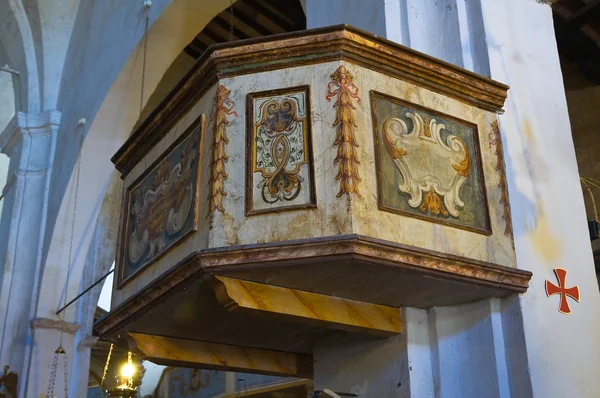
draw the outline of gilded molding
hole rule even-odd
[[[248,40],[241,44],[234,42],[211,46],[196,63],[189,72],[156,109],[138,128],[112,158],[118,170],[125,176],[146,152],[159,142],[165,131],[169,129],[220,79],[272,70],[337,61],[346,61],[389,76],[409,82],[477,107],[494,112],[501,112],[507,94],[508,86],[489,79],[366,32],[346,25],[340,25]]]
[[[353,98],[360,104],[361,100],[358,94],[359,90],[357,86],[353,83],[354,77],[342,64],[335,72],[330,75],[331,81],[328,85],[327,90],[326,99],[329,103],[334,96],[336,100],[333,106],[336,110],[336,119],[333,124],[336,129],[336,137],[333,145],[337,145],[337,154],[333,164],[338,166],[338,172],[335,179],[340,181],[340,187],[337,197],[347,194],[348,202],[350,207],[351,194],[355,194],[360,198],[359,187],[360,178],[358,167],[360,163],[357,150],[358,146],[355,134],[355,130],[358,126],[354,114],[355,107],[353,103]]]
[[[215,211],[224,212],[222,201],[227,194],[224,188],[224,182],[228,176],[225,168],[228,158],[226,151],[226,146],[228,142],[227,133],[227,127],[229,124],[228,115],[238,116],[235,110],[235,102],[230,97],[230,91],[224,85],[219,85],[215,96],[213,108],[211,115],[211,121],[214,127],[214,139],[212,147],[211,176],[209,181],[210,189],[210,194],[209,199],[210,205],[209,209],[210,225],[212,228]]]
[[[136,294],[118,306],[95,324],[95,331],[103,338],[120,332],[130,323],[173,293],[189,286],[211,280],[219,273],[236,270],[251,269],[256,270],[281,267],[278,272],[286,273],[285,265],[295,261],[305,264],[314,258],[322,263],[340,261],[377,264],[383,265],[397,272],[398,278],[403,278],[407,272],[422,276],[425,281],[443,280],[464,285],[461,289],[479,291],[485,288],[489,289],[485,297],[500,297],[508,294],[525,292],[532,275],[529,271],[512,268],[419,248],[370,238],[359,235],[344,235],[324,238],[313,238],[294,241],[238,246],[234,247],[202,250],[190,255]],[[446,297],[449,303],[461,303],[459,296],[455,299]],[[378,302],[383,305],[399,306],[404,303],[392,303]],[[365,265],[364,273],[372,272],[370,265]]]
[[[510,237],[512,247],[514,250],[514,240],[510,207],[506,177],[505,164],[503,156],[503,147],[498,122],[497,120],[492,123],[489,138],[489,146],[491,150],[494,145],[497,159],[496,172],[497,170],[500,180],[498,187],[501,192],[501,198],[499,202],[503,207],[503,214],[502,218],[505,222],[505,228],[504,235]]]

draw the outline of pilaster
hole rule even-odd
[[[45,395],[48,386],[55,350],[60,344],[64,347],[66,359],[67,369],[64,368],[65,364],[63,356],[59,356],[57,365],[54,389],[56,396],[61,397],[64,395],[65,383],[65,375],[71,380],[71,367],[67,365],[72,364],[75,353],[75,335],[81,326],[77,324],[50,319],[41,318],[34,320],[31,324],[31,330],[32,342],[29,366],[27,370],[27,378],[21,381],[19,387],[19,397],[30,398],[38,398]],[[61,341],[61,330],[65,330],[62,336],[62,344]]]
[[[363,14],[343,0],[306,0],[307,26],[312,27],[348,23],[509,85],[510,89],[504,115],[499,117],[508,184],[518,268],[533,271],[528,293],[503,300],[489,300],[461,308],[405,309],[406,341],[393,338],[380,343],[352,342],[339,336],[318,344],[315,353],[315,387],[357,393],[361,396],[466,397],[594,396],[600,389],[600,383],[593,370],[600,365],[596,341],[600,331],[600,303],[570,127],[549,0],[482,0],[464,1],[375,0],[362,2]],[[578,285],[583,297],[570,315],[560,314],[556,297],[546,298],[543,281],[554,278],[553,268],[567,268],[569,286]],[[408,364],[410,395],[399,395],[393,381],[400,378],[400,364]]]
[[[26,359],[30,356],[31,345],[27,342],[31,340],[30,322],[37,300],[37,286],[40,274],[41,250],[46,220],[47,198],[54,157],[57,133],[61,116],[60,112],[53,110],[37,114],[17,113],[0,137],[0,149],[10,157],[8,182],[4,190],[4,203],[0,227],[0,267],[4,271],[0,275],[0,322],[3,326],[0,333],[0,356],[3,362],[19,373],[20,387],[20,397],[26,382]]]

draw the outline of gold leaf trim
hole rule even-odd
[[[338,166],[338,173],[335,179],[340,181],[340,187],[337,197],[347,194],[350,201],[350,194],[355,194],[360,198],[359,187],[360,178],[358,167],[360,163],[357,150],[358,145],[355,134],[355,130],[358,126],[355,119],[354,113],[355,107],[353,104],[353,98],[360,104],[361,100],[358,94],[359,89],[353,82],[354,78],[350,72],[344,66],[340,66],[335,72],[330,75],[331,81],[328,85],[326,99],[327,101],[331,101],[332,96],[337,98],[333,106],[337,108],[336,115],[336,119],[332,126],[336,128],[336,138],[333,144],[337,146],[337,154],[333,164]]]
[[[440,197],[432,187],[426,194],[421,205],[418,209],[422,212],[429,212],[434,215],[442,214],[444,216],[448,216],[449,214],[447,210],[446,210]]]
[[[452,166],[455,171],[456,169],[458,176],[468,177],[470,173],[470,158],[468,153],[466,147],[460,138],[458,141],[457,141],[462,148],[465,154],[465,155],[464,159],[459,162],[461,163],[455,164]]]
[[[225,86],[219,84],[215,98],[211,118],[214,128],[214,141],[212,146],[211,175],[209,182],[210,190],[209,200],[210,204],[209,210],[210,224],[212,226],[215,211],[225,212],[222,201],[227,194],[224,188],[224,182],[228,176],[225,168],[228,158],[226,151],[226,144],[229,142],[227,137],[226,130],[229,124],[228,115],[238,116],[234,109],[235,105],[234,101],[229,98],[230,92]]]

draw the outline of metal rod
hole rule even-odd
[[[20,75],[20,72],[16,70],[9,68],[7,64],[6,66],[2,67],[0,67],[0,71],[2,71],[17,75]]]
[[[77,296],[64,306],[56,312],[56,315],[60,314],[63,311],[89,291],[97,285],[112,273],[114,272],[114,267],[113,269],[99,279]]]

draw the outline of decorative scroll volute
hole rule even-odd
[[[333,164],[338,166],[338,172],[335,179],[340,181],[340,187],[337,197],[354,194],[360,197],[359,188],[360,177],[358,167],[360,163],[357,150],[358,145],[355,134],[355,130],[358,126],[354,114],[355,107],[352,102],[355,98],[359,104],[361,100],[358,94],[359,89],[353,82],[354,78],[344,66],[340,66],[330,77],[332,81],[328,85],[326,100],[330,102],[332,97],[336,96],[336,101],[333,106],[336,108],[336,119],[333,125],[336,129],[336,138],[333,144],[337,146],[337,154]]]
[[[458,217],[461,209],[465,205],[460,196],[460,190],[470,172],[470,157],[464,142],[458,136],[452,135],[441,136],[446,127],[433,118],[427,123],[419,113],[408,112],[405,116],[412,121],[413,128],[410,132],[407,124],[402,118],[391,118],[385,121],[383,127],[383,136],[385,147],[403,178],[399,187],[400,191],[410,194],[409,206],[417,208],[422,212],[438,215]]]
[[[238,116],[234,109],[235,105],[234,101],[229,98],[230,92],[225,86],[219,85],[215,98],[213,108],[211,115],[211,121],[214,127],[214,141],[212,146],[211,175],[209,183],[210,187],[210,195],[209,199],[210,203],[209,211],[211,227],[215,211],[224,212],[222,201],[227,194],[224,188],[224,182],[228,176],[225,168],[228,158],[226,151],[226,144],[229,142],[227,136],[227,127],[229,124],[228,115]]]

